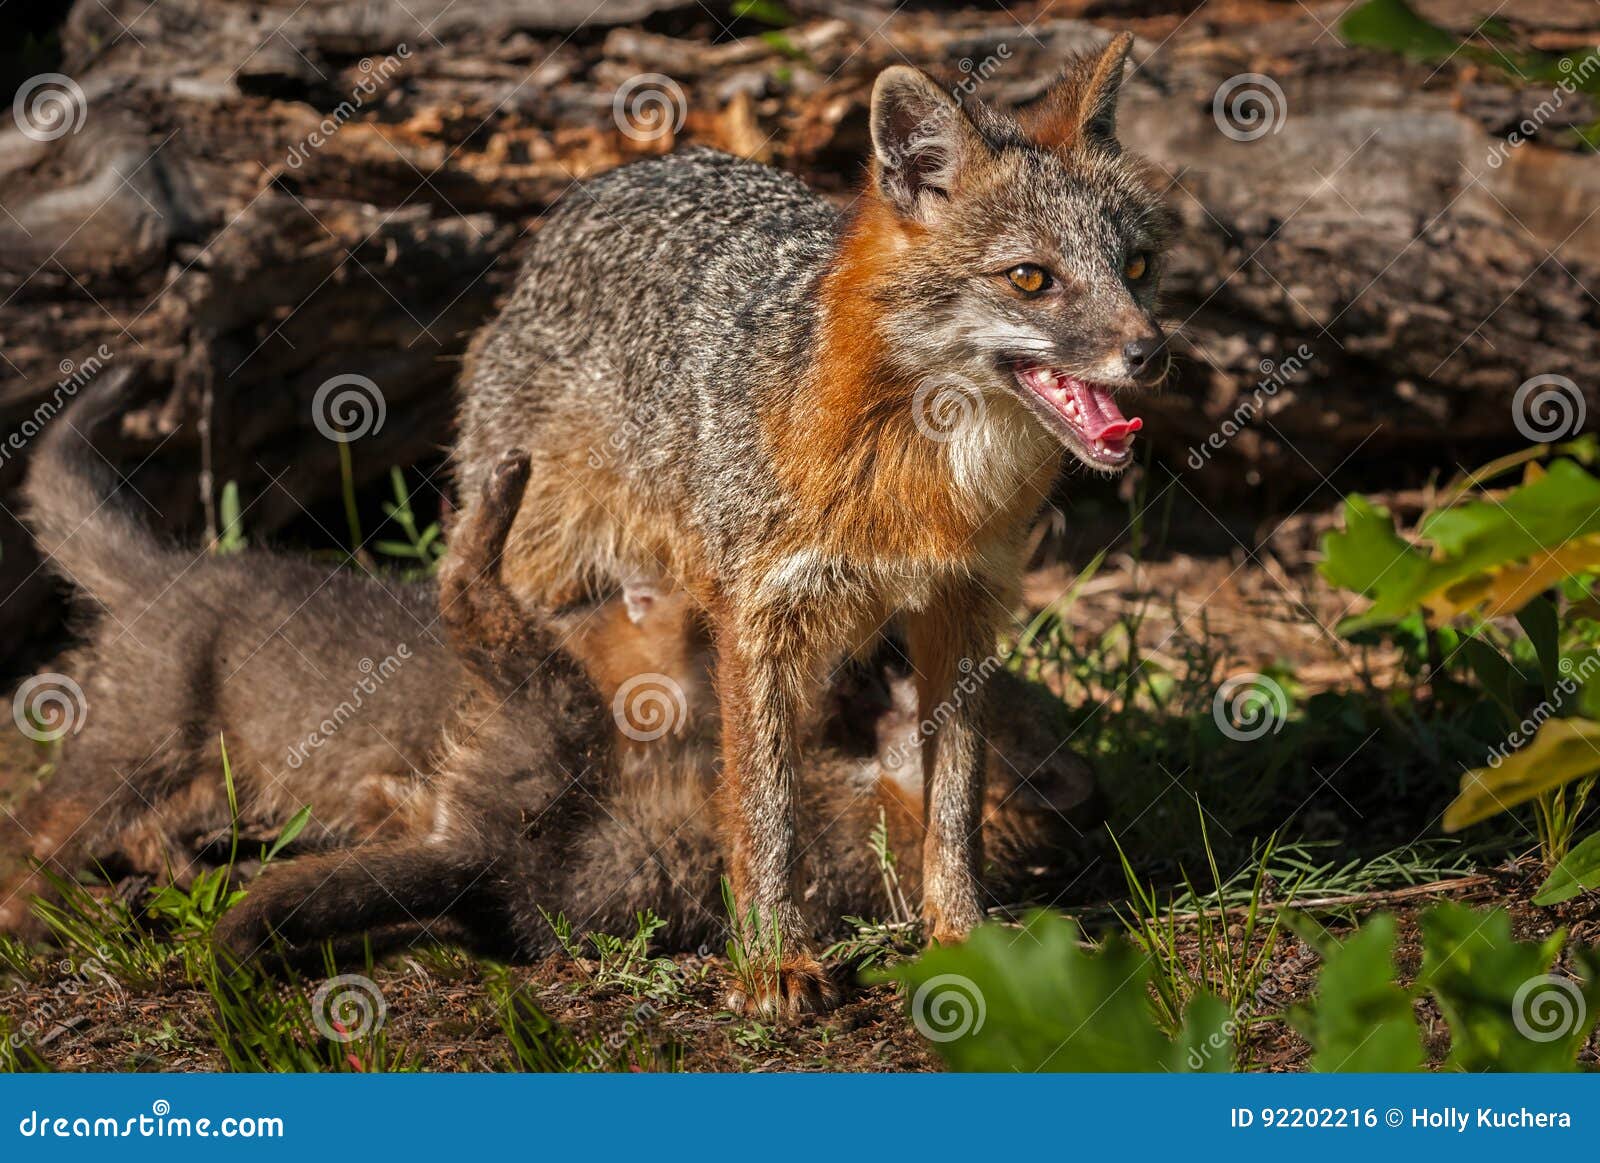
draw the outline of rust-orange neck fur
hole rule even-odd
[[[808,544],[850,555],[854,549],[881,556],[942,559],[957,564],[978,556],[997,538],[1013,533],[1038,507],[1055,471],[1053,460],[997,512],[956,489],[946,446],[918,430],[913,409],[919,378],[894,359],[881,325],[885,290],[908,252],[929,242],[926,227],[906,220],[869,190],[843,236],[835,262],[824,277],[820,294],[820,331],[811,370],[791,414],[782,416],[769,433],[781,479],[790,491]]]

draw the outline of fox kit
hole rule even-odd
[[[656,909],[669,923],[656,939],[667,949],[693,948],[721,939],[726,918],[718,896],[718,845],[703,811],[712,793],[715,716],[688,712],[678,734],[622,750],[611,763],[571,763],[572,740],[543,754],[530,747],[525,719],[565,691],[560,719],[592,720],[614,704],[603,698],[585,712],[581,696],[548,676],[552,644],[539,621],[528,619],[502,577],[502,552],[528,472],[527,457],[512,451],[487,479],[480,499],[457,529],[441,582],[442,619],[460,652],[471,691],[437,778],[435,823],[423,835],[303,858],[270,868],[226,919],[218,935],[238,957],[253,955],[277,939],[293,949],[365,929],[449,920],[457,937],[496,954],[535,958],[555,951],[548,915],[560,911],[583,930],[622,931],[640,908]],[[808,770],[815,784],[800,806],[803,832],[828,858],[807,889],[829,912],[886,916],[894,905],[868,841],[880,818],[893,851],[920,829],[919,778],[893,760],[916,726],[893,699],[898,677],[889,676],[881,705],[856,683],[839,684],[850,710],[823,718]],[[1092,810],[1092,783],[1080,761],[1054,758],[1056,731],[1031,730],[1003,757],[984,825],[995,838],[1002,882],[1018,885],[1032,866],[1060,854],[1065,836]],[[617,603],[600,617],[605,656],[594,670],[638,674],[673,656],[693,657],[669,607],[650,616],[662,629],[638,631]],[[914,892],[920,864],[913,849],[898,872]],[[1007,675],[1019,698],[1050,699]],[[672,680],[695,690],[689,670],[676,670]]]
[[[361,576],[258,550],[223,559],[164,546],[118,499],[94,441],[121,401],[111,377],[89,389],[40,441],[29,474],[30,516],[55,565],[103,610],[69,671],[86,689],[82,731],[67,737],[56,775],[11,817],[0,816],[0,932],[28,929],[30,896],[46,888],[25,863],[29,857],[68,877],[93,861],[147,876],[185,878],[205,847],[233,824],[220,773],[219,734],[227,739],[246,832],[269,838],[305,803],[315,811],[295,850],[368,844],[354,860],[340,853],[324,868],[307,856],[281,868],[231,932],[295,913],[298,931],[337,936],[377,923],[351,901],[363,892],[410,920],[448,914],[467,922],[468,937],[514,937],[511,951],[535,955],[550,938],[536,905],[595,928],[620,924],[645,907],[669,918],[671,947],[694,947],[715,938],[718,846],[703,810],[715,775],[716,722],[705,649],[681,595],[665,595],[640,619],[615,602],[544,625],[503,593],[495,563],[520,495],[519,457],[489,479],[490,497],[455,533],[442,619],[436,585]],[[818,888],[831,912],[882,915],[881,879],[869,859],[868,835],[882,809],[908,885],[914,888],[920,774],[896,763],[911,728],[902,674],[891,664],[842,672],[833,685],[808,773],[820,790],[808,834],[829,856],[830,881]],[[990,813],[995,882],[1021,888],[1036,865],[1056,866],[1093,805],[1094,782],[1080,759],[1056,748],[1060,725],[1040,715],[995,735]],[[681,730],[645,744],[620,735],[612,718],[615,692],[628,677],[659,672],[686,694]],[[358,710],[314,748],[299,747],[336,707],[359,697]],[[456,843],[429,842],[448,819],[489,819]],[[1010,677],[1018,697],[1048,707],[1051,696]],[[376,664],[409,642],[401,670]],[[353,694],[368,672],[385,680]]]
[[[778,921],[787,958],[776,1001],[791,1012],[831,1002],[799,905],[805,880],[796,823],[798,726],[822,678],[841,656],[864,649],[892,619],[900,618],[916,677],[926,772],[922,912],[934,940],[958,939],[982,918],[979,826],[983,802],[983,693],[962,680],[994,647],[997,624],[1014,606],[1023,538],[1067,452],[1096,471],[1127,467],[1140,423],[1121,403],[1163,377],[1167,359],[1152,311],[1168,215],[1143,168],[1123,154],[1114,136],[1114,107],[1132,37],[1123,34],[1097,55],[1075,61],[1041,101],[1018,118],[955,98],[919,70],[894,66],[877,77],[869,113],[874,154],[864,193],[846,216],[777,170],[700,149],[628,166],[593,181],[539,230],[512,299],[474,343],[464,375],[457,464],[468,498],[507,446],[532,450],[532,480],[509,552],[513,586],[534,603],[556,605],[633,578],[657,576],[686,589],[713,627],[723,730],[726,846],[738,901]]]

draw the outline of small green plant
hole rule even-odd
[[[850,936],[831,945],[823,954],[824,958],[844,960],[861,969],[914,953],[921,946],[921,922],[905,897],[898,873],[897,858],[890,843],[885,810],[880,806],[877,822],[869,836],[868,843],[878,866],[890,912],[889,921],[847,916],[842,919],[854,930]]]
[[[775,1041],[775,1033],[773,1029],[759,1022],[751,1022],[742,1024],[732,1037],[736,1044],[746,1049],[757,1052],[763,1052],[771,1048]]]
[[[78,882],[41,867],[40,874],[52,888],[52,899],[35,900],[34,911],[58,942],[71,953],[79,970],[131,987],[148,988],[160,980],[179,948],[145,926],[128,902],[111,892],[96,892]]]
[[[37,981],[42,976],[38,960],[30,949],[20,940],[8,934],[0,933],[0,975],[11,976],[27,982]]]
[[[238,485],[235,481],[228,481],[223,488],[220,499],[220,515],[221,528],[212,549],[216,555],[223,556],[242,552],[248,545],[248,540],[243,531]]]
[[[384,510],[388,517],[399,525],[405,536],[405,540],[382,539],[375,542],[374,547],[378,552],[390,557],[413,562],[417,572],[425,574],[434,571],[445,550],[437,521],[420,530],[404,475],[400,468],[391,466],[390,475],[395,500],[384,503]]]
[[[680,991],[680,976],[676,963],[669,958],[653,956],[649,950],[651,938],[668,923],[648,909],[635,913],[635,932],[627,937],[591,931],[581,939],[575,937],[571,924],[563,914],[543,914],[564,951],[588,974],[591,984],[597,988],[615,987],[635,996],[669,997]]]
[[[1231,1026],[1236,1054],[1243,1056],[1249,1024],[1263,1017],[1255,1011],[1263,998],[1263,983],[1282,934],[1284,909],[1297,892],[1298,881],[1290,885],[1282,902],[1267,902],[1268,870],[1276,852],[1276,837],[1270,837],[1255,864],[1245,904],[1230,907],[1229,881],[1222,879],[1211,845],[1205,814],[1198,807],[1200,837],[1207,857],[1213,889],[1204,896],[1184,871],[1185,896],[1162,907],[1153,886],[1145,883],[1136,873],[1124,852],[1113,836],[1130,894],[1129,909],[1118,914],[1133,944],[1149,957],[1154,965],[1153,984],[1156,1021],[1168,1036],[1177,1037],[1194,1000],[1205,995],[1220,998],[1236,1019]]]
[[[415,1056],[390,1049],[385,1028],[385,1005],[381,992],[368,976],[335,974],[330,963],[328,979],[312,991],[293,974],[286,983],[275,982],[247,965],[218,966],[202,980],[214,1006],[208,1020],[213,1039],[232,1071],[256,1073],[390,1072],[416,1069]]]
[[[729,921],[729,937],[725,949],[730,972],[739,990],[747,997],[753,998],[773,994],[778,988],[783,951],[781,926],[775,917],[763,917],[755,905],[741,914],[730,881],[724,876],[720,883],[722,899]]]
[[[191,980],[197,980],[216,969],[209,937],[220,918],[246,895],[245,889],[233,886],[239,852],[240,814],[237,790],[225,740],[219,738],[222,773],[230,812],[229,853],[226,865],[198,872],[186,887],[179,887],[169,868],[168,882],[152,891],[145,902],[147,915],[163,922],[176,938]],[[260,855],[262,867],[270,863],[303,832],[310,819],[312,809],[308,804],[297,811]]]
[[[20,1031],[15,1030],[5,1015],[0,1015],[0,1074],[33,1073],[49,1073],[50,1068],[38,1051]]]
[[[497,970],[487,984],[496,1020],[509,1048],[504,1064],[509,1070],[536,1073],[641,1072],[675,1071],[681,1067],[681,1049],[674,1043],[659,1045],[650,1037],[649,1025],[655,1014],[647,1002],[639,1007],[615,1034],[580,1036],[548,1015],[507,970]]]

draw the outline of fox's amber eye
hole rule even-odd
[[[1051,275],[1042,268],[1031,264],[1022,264],[1010,269],[1007,273],[1007,278],[1014,287],[1025,294],[1034,295],[1046,290],[1051,284]]]
[[[1141,280],[1148,274],[1150,267],[1150,257],[1147,252],[1135,252],[1125,261],[1124,274],[1129,281],[1135,282]]]

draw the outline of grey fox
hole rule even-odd
[[[166,547],[111,494],[114,482],[90,443],[118,406],[120,383],[109,377],[88,390],[40,441],[26,486],[32,521],[53,562],[102,610],[69,672],[84,683],[88,706],[81,733],[67,738],[57,774],[13,818],[0,817],[0,930],[26,930],[30,895],[45,888],[25,862],[29,856],[68,876],[92,860],[147,876],[185,878],[200,850],[231,827],[216,740],[226,735],[246,831],[269,837],[304,803],[316,811],[297,848],[368,847],[321,863],[307,855],[277,869],[225,930],[245,953],[281,921],[285,936],[351,934],[394,917],[409,922],[450,914],[476,943],[531,956],[548,950],[539,905],[596,928],[621,923],[644,907],[672,919],[665,939],[690,948],[713,939],[718,847],[703,810],[714,779],[716,726],[704,646],[678,595],[666,597],[637,625],[619,601],[544,625],[503,592],[496,564],[526,473],[516,453],[487,482],[490,500],[454,531],[443,606],[433,583],[372,578],[258,550],[223,558]],[[913,887],[916,855],[906,850],[921,813],[911,773],[876,758],[901,746],[908,729],[902,675],[885,662],[886,680],[861,667],[840,674],[816,731],[814,837],[830,857],[822,898],[842,912],[882,914],[880,878],[867,862],[867,837],[881,807]],[[996,737],[990,829],[997,881],[1021,888],[1036,865],[1055,866],[1093,806],[1094,784],[1082,762],[1056,748],[1058,725],[1033,717]],[[641,672],[662,672],[687,693],[681,732],[643,744],[618,735],[611,708],[620,683]],[[364,685],[357,710],[314,749],[301,748],[364,673],[384,678]],[[408,642],[401,667],[372,667]],[[1050,695],[1018,684],[1018,696],[1049,705]]]
[[[864,193],[844,216],[787,174],[703,149],[624,166],[590,183],[541,226],[509,303],[473,342],[464,368],[456,464],[468,500],[508,446],[530,449],[533,476],[509,551],[512,586],[535,603],[556,607],[641,575],[668,578],[704,609],[713,629],[723,730],[725,840],[738,899],[779,920],[787,962],[777,989],[787,1011],[831,1002],[803,916],[797,744],[806,706],[837,659],[865,649],[891,620],[900,620],[918,683],[918,719],[936,726],[925,742],[924,918],[934,940],[958,939],[981,918],[982,692],[956,694],[966,670],[993,653],[997,624],[1014,608],[1024,535],[1059,470],[1063,447],[1090,468],[1111,473],[1129,465],[1140,420],[1123,415],[1120,401],[1162,379],[1168,359],[1153,308],[1169,214],[1145,170],[1114,139],[1114,110],[1131,36],[1073,63],[1044,99],[1018,117],[956,98],[915,68],[889,67],[876,80],[869,114],[874,153]],[[969,417],[946,431],[936,425],[953,405]]]

